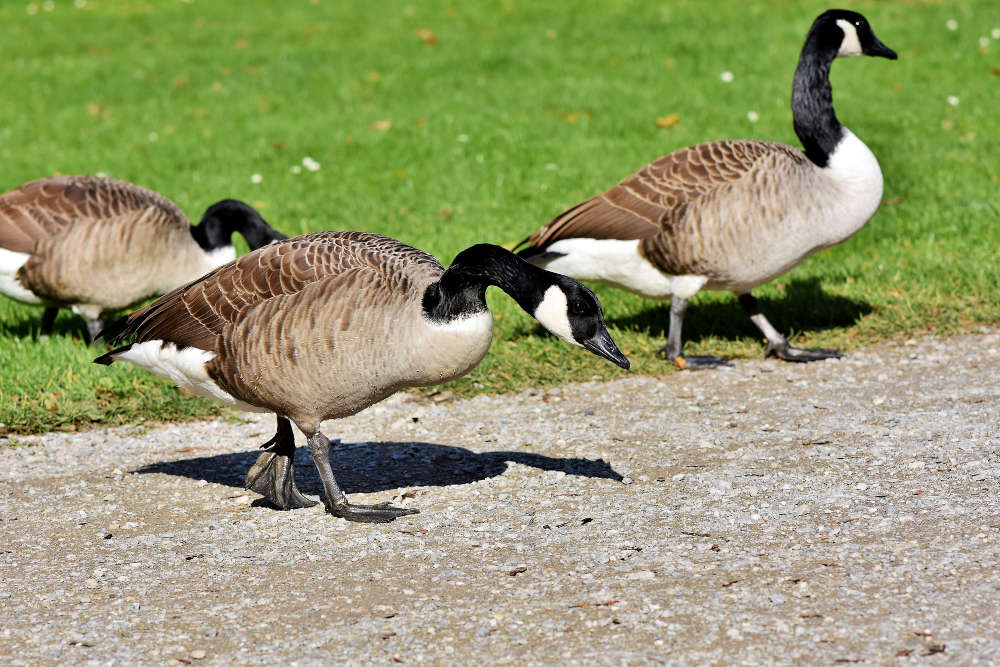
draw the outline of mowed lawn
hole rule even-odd
[[[792,76],[805,33],[826,2],[687,1],[411,2],[141,0],[53,0],[5,3],[0,11],[0,63],[4,104],[0,108],[0,190],[55,174],[105,174],[147,186],[175,200],[195,221],[209,204],[224,197],[244,198],[286,235],[330,229],[361,229],[387,234],[432,252],[445,263],[473,242],[515,242],[567,207],[605,189],[661,154],[696,142],[723,138],[763,138],[796,144],[789,103]],[[850,349],[880,340],[965,331],[1000,322],[1000,8],[994,0],[959,2],[844,2],[842,6],[862,11],[900,60],[861,58],[835,61],[832,76],[837,116],[875,151],[885,175],[884,205],[864,231],[756,292],[773,322],[799,345]],[[51,339],[39,340],[40,310],[0,301],[0,434],[217,414],[214,403],[185,396],[166,382],[123,365],[106,368],[90,363],[100,350],[84,345],[82,320],[63,310]],[[500,291],[490,290],[497,325],[493,349],[479,369],[446,389],[461,394],[622,376],[621,369],[550,337]],[[696,295],[685,324],[686,351],[757,358],[765,352],[760,336],[729,294]],[[662,344],[669,305],[597,286],[614,336],[640,374],[675,372],[654,354]]]

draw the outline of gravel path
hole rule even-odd
[[[259,505],[241,483],[258,445],[272,434],[273,417],[97,430],[0,442],[0,662],[13,665],[68,664],[459,663],[890,663],[902,661],[1000,664],[1000,407],[1000,332],[989,331],[957,338],[929,338],[859,350],[842,360],[803,365],[747,360],[722,370],[646,377],[458,401],[397,396],[351,419],[325,425],[327,434],[343,440],[331,455],[346,492],[358,503],[394,499],[422,512],[384,525],[351,524],[324,514],[321,507],[282,513]],[[318,495],[321,486],[306,452],[300,449],[296,470],[303,493]]]

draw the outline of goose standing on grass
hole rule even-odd
[[[847,10],[829,10],[816,18],[805,40],[794,77],[792,100],[794,128],[805,149],[758,140],[715,141],[681,149],[651,163],[606,192],[565,211],[515,247],[524,258],[540,266],[583,280],[601,281],[651,298],[671,298],[668,338],[660,353],[683,369],[725,364],[724,356],[682,357],[682,325],[688,299],[701,289],[732,291],[743,309],[768,340],[767,355],[790,361],[812,361],[840,356],[835,349],[795,349],[767,320],[750,290],[792,269],[815,251],[842,242],[862,228],[873,215],[881,202],[883,179],[876,157],[835,115],[828,73],[834,58],[864,55],[896,59],[897,55],[876,37],[864,16]]]
[[[164,376],[193,393],[208,396],[234,408],[277,414],[277,432],[247,475],[247,485],[283,509],[315,505],[295,487],[293,469],[294,441],[290,421],[303,432],[322,481],[327,511],[354,521],[389,521],[417,510],[381,505],[351,505],[336,483],[329,459],[329,439],[319,431],[321,420],[350,416],[404,388],[439,384],[465,375],[483,359],[492,341],[492,316],[484,299],[488,285],[497,285],[553,334],[628,369],[629,363],[606,331],[600,303],[591,291],[573,279],[535,267],[496,245],[479,244],[460,252],[446,271],[433,256],[390,238],[362,232],[323,232],[285,240],[248,254],[118,321],[108,329],[134,342],[96,358],[96,363],[128,362]]]
[[[66,176],[33,181],[0,196],[0,293],[18,301],[45,307],[41,328],[43,336],[51,333],[58,307],[69,307],[84,318],[91,340],[102,327],[101,314],[123,309],[152,296],[163,294],[229,261],[237,256],[230,237],[235,230],[242,233],[252,250],[285,237],[271,228],[251,206],[235,200],[222,200],[207,209],[200,223],[192,227],[184,213],[170,200],[150,190],[123,181],[100,177]]]

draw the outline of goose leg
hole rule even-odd
[[[101,332],[104,327],[103,322],[99,319],[86,319],[85,321],[87,332],[87,344],[94,344],[97,334]]]
[[[308,444],[323,484],[326,510],[335,516],[358,522],[389,522],[401,516],[419,513],[417,509],[394,507],[387,503],[372,505],[351,505],[335,480],[329,458],[330,443],[327,437],[318,431],[308,438]]]
[[[97,335],[101,332],[104,327],[101,317],[104,310],[100,306],[93,304],[82,304],[78,303],[71,306],[71,310],[84,319],[86,330],[85,339],[88,344],[93,344]]]
[[[802,362],[814,361],[840,357],[842,356],[836,349],[804,349],[791,347],[786,338],[774,328],[761,311],[758,301],[748,292],[738,296],[739,302],[744,311],[765,336],[768,342],[765,355],[767,357],[774,356],[785,361]]]
[[[259,493],[276,506],[284,510],[314,506],[318,503],[300,493],[295,484],[293,463],[295,447],[292,429],[289,420],[279,416],[277,420],[277,430],[275,435],[261,447],[265,450],[248,472],[245,487]]]
[[[54,307],[46,307],[43,312],[40,333],[42,339],[46,339],[53,333],[54,327],[54,323],[58,313],[58,308]]]
[[[701,355],[686,356],[682,354],[683,345],[682,336],[683,319],[686,313],[688,300],[675,295],[671,297],[670,314],[667,342],[657,353],[661,358],[669,360],[680,369],[696,369],[717,367],[723,365],[728,365],[728,357],[721,356]]]

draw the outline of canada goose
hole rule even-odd
[[[469,373],[487,353],[492,337],[492,317],[485,300],[486,287],[496,284],[552,333],[628,369],[630,363],[615,345],[605,327],[600,303],[590,290],[570,278],[534,267],[498,246],[479,244],[460,252],[446,271],[433,256],[390,238],[362,232],[324,232],[292,238],[252,252],[163,297],[109,327],[118,340],[132,336],[133,342],[95,359],[105,365],[120,359],[172,379],[181,387],[239,409],[277,413],[277,431],[247,476],[247,485],[283,509],[314,505],[294,485],[292,461],[295,446],[290,421],[304,433],[323,484],[326,509],[336,516],[357,521],[388,521],[416,510],[380,505],[351,505],[336,483],[329,461],[329,440],[319,430],[321,420],[350,416],[404,388],[440,384]]]
[[[583,280],[601,281],[651,298],[671,298],[668,338],[660,353],[682,368],[714,366],[727,362],[723,356],[682,357],[682,325],[689,298],[701,289],[728,290],[736,294],[743,309],[768,340],[767,355],[790,361],[812,361],[840,356],[835,349],[795,349],[767,320],[750,290],[790,270],[816,251],[842,242],[863,227],[879,207],[884,181],[875,155],[835,116],[828,73],[835,57],[865,55],[896,59],[897,55],[876,37],[864,16],[851,11],[828,10],[816,18],[805,39],[794,78],[792,101],[794,128],[805,149],[757,140],[715,141],[684,148],[656,160],[606,192],[570,208],[514,247],[522,257],[540,266]]]
[[[91,340],[101,328],[102,313],[123,309],[142,300],[174,289],[235,258],[231,237],[234,231],[242,232],[252,250],[284,237],[270,227],[250,205],[234,200],[223,200],[208,208],[198,226],[191,226],[186,216],[172,201],[150,190],[120,180],[82,176],[66,176],[32,181],[0,196],[0,293],[21,302],[44,306],[42,334],[50,334],[58,307],[69,307],[85,319]]]

